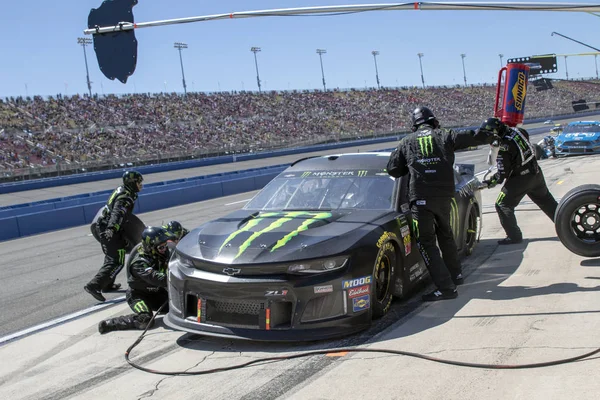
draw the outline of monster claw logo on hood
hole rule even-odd
[[[270,252],[272,252],[284,246],[291,240],[300,233],[307,230],[313,223],[332,217],[332,214],[328,212],[317,212],[296,211],[292,212],[275,212],[265,213],[251,219],[235,232],[231,233],[219,248],[219,253],[235,238],[239,235],[245,232],[251,232],[252,228],[275,217],[280,216],[269,224],[269,225],[262,229],[254,232],[239,246],[238,251],[234,259],[239,257],[249,248],[253,241],[266,233],[274,230],[295,219],[302,218],[306,218],[298,227],[292,230],[276,242]]]

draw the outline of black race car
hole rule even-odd
[[[169,276],[170,309],[164,321],[172,328],[202,334],[261,340],[315,340],[348,334],[369,327],[372,319],[383,316],[390,307],[393,296],[403,297],[428,274],[411,232],[411,218],[407,200],[408,178],[392,179],[385,170],[390,152],[378,152],[322,156],[299,160],[277,176],[240,210],[202,225],[188,234],[177,246],[170,261]],[[478,238],[481,222],[481,198],[472,165],[461,165],[456,168],[456,195],[452,205],[451,223],[460,252],[470,255]]]

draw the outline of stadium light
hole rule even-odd
[[[424,89],[425,87],[424,78],[422,64],[422,60],[421,62],[423,55],[424,57],[424,53],[418,53],[420,67],[421,75],[422,85]]]
[[[324,91],[326,91],[326,83],[325,79],[323,65],[322,60],[322,56],[324,53],[325,55],[327,51],[324,49],[317,49],[316,51],[319,56],[322,75],[322,79],[323,87]]]
[[[376,77],[376,81],[378,88],[379,90],[380,88],[380,82],[378,74],[378,69],[376,56],[379,55],[379,51],[374,50],[371,52],[374,58],[375,67]]]
[[[92,95],[91,86],[91,82],[89,76],[89,72],[87,60],[86,50],[86,46],[92,43],[92,39],[88,38],[77,37],[77,43],[81,45],[83,47],[84,57],[86,69],[86,77],[87,85],[90,98]]]
[[[460,55],[462,60],[463,74],[464,84],[466,88],[467,86],[467,81],[465,67],[464,60],[466,56],[467,55],[463,53]]]
[[[184,91],[184,95],[187,96],[187,91],[183,64],[181,51],[188,48],[188,44],[180,42],[175,42],[174,44],[174,48],[175,48],[179,51],[180,65],[181,65],[182,79]]]
[[[256,53],[261,51],[261,48],[259,47],[251,47],[250,51],[254,53],[255,64],[256,70],[256,76],[258,88],[259,92],[261,92],[261,79],[260,81],[258,66],[257,61],[257,57]]]
[[[504,67],[503,62],[503,57],[504,55],[500,53],[499,55],[501,68],[503,68]]]

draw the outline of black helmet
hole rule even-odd
[[[503,137],[508,131],[507,126],[501,121],[497,118],[493,117],[484,121],[480,127],[480,130],[489,133],[493,134],[499,137]]]
[[[137,186],[143,182],[143,178],[142,174],[135,170],[131,170],[125,172],[122,177],[125,187],[135,192],[139,192],[140,188]]]
[[[175,236],[176,240],[179,240],[189,232],[177,221],[174,220],[172,221],[162,227],[166,230],[171,234]]]
[[[174,239],[172,235],[165,229],[161,227],[157,227],[147,226],[141,234],[143,248],[146,253],[155,257],[162,258],[166,258],[169,254],[167,242]]]
[[[432,111],[427,107],[418,107],[413,111],[412,116],[412,130],[416,131],[420,125],[424,124],[428,124],[434,128],[439,128],[439,123]]]

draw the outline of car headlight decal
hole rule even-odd
[[[343,268],[347,263],[349,257],[341,256],[342,257],[337,257],[319,260],[311,260],[303,261],[293,264],[289,265],[288,270],[289,273],[301,274],[308,273],[319,273],[326,272]]]

